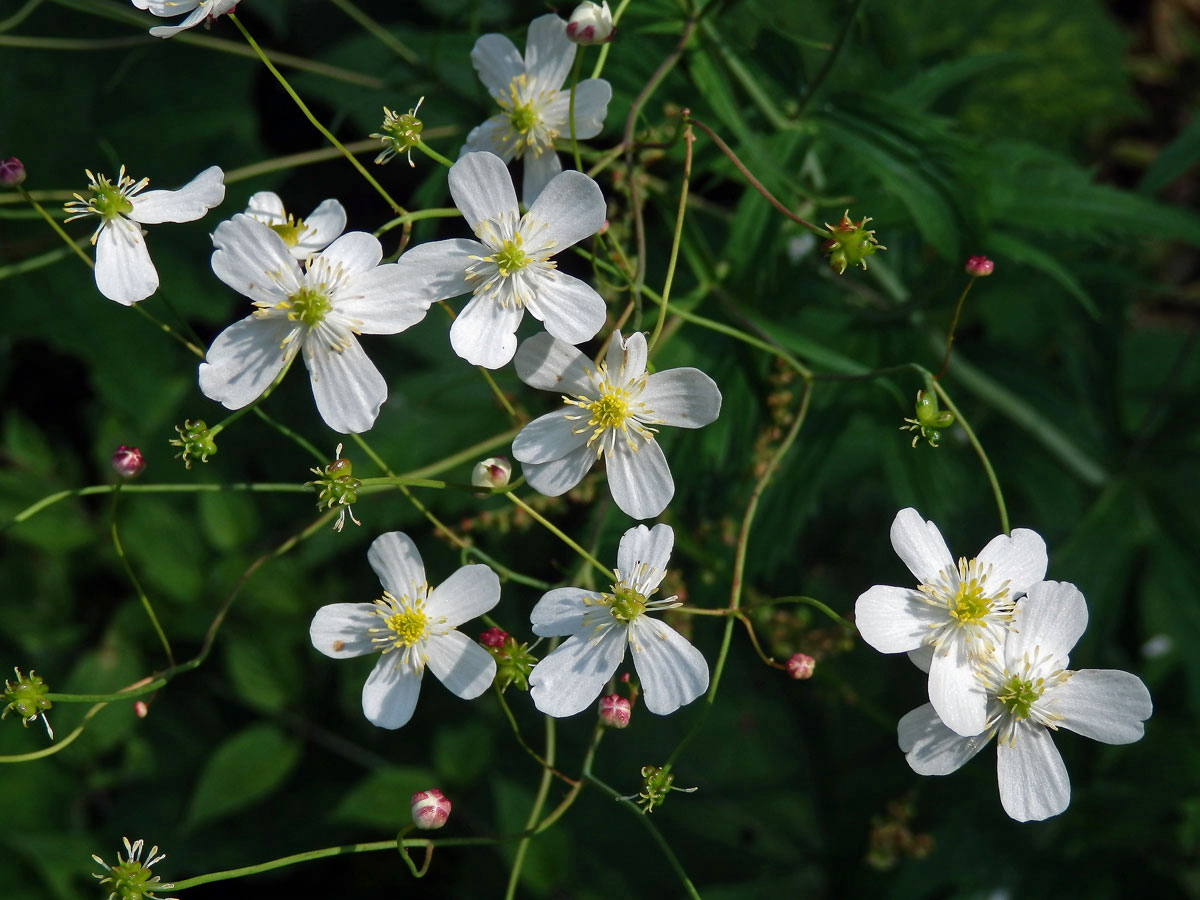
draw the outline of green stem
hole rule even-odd
[[[418,65],[421,61],[417,54],[393,35],[383,26],[360,9],[349,0],[331,0],[332,4],[343,12],[404,60],[411,65]]]
[[[988,480],[991,486],[999,514],[1002,531],[1006,534],[1010,533],[1009,520],[1005,502],[997,476],[981,443],[967,421],[945,391],[941,384],[935,381],[932,386],[940,399],[955,417],[958,423],[962,427],[984,468]]]
[[[412,479],[440,473],[464,463],[477,461],[490,455],[493,450],[510,443],[521,429],[519,426],[487,439],[432,464],[404,473],[402,477]]]
[[[205,350],[179,333],[168,324],[144,308],[141,303],[134,303],[132,309],[152,323],[156,328],[173,338],[201,360],[205,358]]]
[[[236,14],[231,12],[227,17],[231,20],[260,59],[310,122],[333,146],[339,149],[344,156],[397,214],[403,214],[407,211],[391,197],[388,193],[362,165],[315,116],[291,86],[289,82],[267,57],[239,19]]]
[[[419,151],[447,168],[454,166],[452,161],[432,148],[423,140],[418,139],[412,146],[419,150]]]
[[[695,140],[690,128],[685,126],[684,140],[685,150],[684,168],[679,203],[676,215],[672,242],[667,271],[661,296],[658,302],[659,312],[654,330],[650,339],[648,352],[652,353],[661,334],[666,318],[673,279],[677,263],[688,194],[692,161],[692,147]]]
[[[609,52],[611,45],[611,40],[601,45],[599,56],[591,74],[591,78],[599,78],[603,71]],[[622,0],[613,14],[613,19],[614,29],[619,22],[631,0]]]
[[[164,649],[169,667],[175,667],[175,660],[172,649],[150,601],[127,558],[120,540],[117,524],[117,514],[122,482],[113,486],[110,522],[110,532],[116,555],[125,573],[136,592]]]
[[[810,103],[815,94],[829,75],[839,58],[846,44],[851,29],[863,5],[866,0],[854,0],[853,6],[845,20],[836,39],[832,50],[800,101],[794,118],[800,118]]]
[[[946,338],[946,349],[940,369],[934,377],[934,381],[938,381],[945,373],[950,360],[957,326],[962,308],[967,295],[977,279],[973,275],[969,280],[958,298]]]
[[[258,864],[234,869],[210,873],[175,882],[172,891],[179,891],[218,881],[222,881],[261,873],[299,863],[342,855],[390,850],[396,850],[398,842],[394,840],[354,844],[327,848],[299,853]],[[412,841],[411,845],[425,845],[426,841]],[[406,846],[411,843],[405,840]]]
[[[490,372],[484,366],[478,366],[479,370],[487,383],[493,394],[510,419],[521,425],[520,417],[503,392],[495,381]]]
[[[268,415],[261,407],[256,405],[252,410],[259,418],[286,438],[291,440],[315,458],[318,462],[323,464],[328,461],[328,456],[324,454],[310,442],[299,434]]]
[[[281,370],[274,379],[261,394],[250,403],[243,407],[234,411],[228,416],[209,430],[209,437],[215,439],[217,435],[242,417],[256,408],[260,404],[264,402],[283,380],[296,358],[297,354],[293,354],[284,364]]]
[[[604,566],[589,553],[585,549],[525,502],[516,493],[508,493],[504,495],[574,551],[584,560],[590,564],[607,579],[615,579],[616,575],[613,570]]]
[[[378,237],[393,229],[416,221],[433,218],[446,218],[459,217],[462,213],[456,208],[432,208],[408,213],[394,218],[378,228],[373,234]]]
[[[30,762],[53,755],[63,750],[77,739],[84,731],[88,721],[102,709],[108,706],[107,702],[99,702],[86,713],[81,721],[69,734],[46,747],[29,753],[0,756],[0,764]],[[51,694],[45,695],[53,701],[56,697]]]
[[[79,244],[67,234],[63,228],[29,193],[23,186],[18,185],[17,190],[24,199],[50,226],[89,268],[94,269],[95,264],[92,258],[85,253]]]
[[[10,17],[0,21],[0,33],[6,32],[17,26],[35,10],[44,0],[27,0],[26,4]]]
[[[545,761],[537,793],[524,826],[525,831],[533,829],[537,823],[545,804],[552,781],[551,770],[555,762],[556,742],[555,721],[551,716],[544,717],[546,747]],[[521,839],[517,846],[505,894],[505,900],[511,900],[515,895],[527,850],[533,838],[532,834]]]

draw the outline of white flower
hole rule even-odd
[[[451,325],[450,340],[456,354],[473,364],[495,369],[509,363],[517,349],[516,331],[527,308],[556,337],[573,345],[592,338],[606,321],[606,306],[602,298],[586,282],[558,271],[552,256],[600,230],[607,210],[600,188],[590,177],[574,171],[557,174],[523,217],[519,214],[513,183],[504,163],[492,153],[467,153],[451,167],[448,177],[452,198],[479,240],[455,239],[420,244],[403,254],[397,262],[406,279],[425,285],[425,298],[429,303],[471,292],[473,296]]]
[[[626,531],[620,541],[616,579],[610,593],[598,594],[569,586],[545,593],[530,615],[535,635],[570,637],[535,666],[530,676],[532,700],[542,713],[557,717],[573,715],[591,706],[624,658],[626,645],[630,646],[647,709],[664,716],[699,697],[709,686],[709,670],[703,655],[673,629],[646,614],[681,605],[674,597],[658,600],[649,599],[664,578],[673,543],[673,530],[663,523],[649,529],[642,524]]]
[[[293,256],[302,261],[324,249],[344,232],[347,220],[345,209],[336,199],[328,199],[319,204],[307,218],[298,220],[287,213],[280,197],[272,192],[263,191],[251,196],[245,214],[266,225],[279,235]]]
[[[1142,738],[1144,721],[1152,714],[1152,701],[1143,681],[1128,672],[1110,670],[1068,670],[1068,655],[1087,625],[1087,610],[1083,596],[1073,584],[1042,581],[1029,587],[1028,596],[1016,603],[1012,630],[1007,633],[1002,655],[981,666],[980,677],[987,694],[986,733],[966,738],[946,728],[929,703],[906,714],[898,724],[899,744],[913,770],[922,775],[949,775],[975,755],[994,735],[998,735],[997,773],[1001,802],[1008,815],[1019,821],[1041,820],[1064,812],[1070,801],[1070,780],[1050,733],[1060,727],[1108,744],[1128,744]]]
[[[357,334],[395,334],[422,320],[430,303],[406,287],[397,265],[379,265],[383,252],[377,239],[364,232],[347,232],[302,268],[277,233],[243,213],[220,224],[213,235],[212,271],[226,284],[250,298],[258,308],[251,315],[223,330],[208,350],[207,361],[199,366],[199,385],[205,395],[231,409],[240,409],[258,398],[302,347],[319,413],[329,427],[343,434],[370,430],[387,395],[387,384],[358,344]]]
[[[522,381],[535,388],[561,393],[564,406],[529,423],[514,439],[513,456],[522,463],[527,483],[544,495],[559,496],[579,483],[599,457],[606,456],[609,487],[619,509],[637,520],[659,515],[674,496],[674,483],[664,455],[655,440],[656,424],[696,429],[714,421],[719,415],[722,397],[714,381],[696,368],[681,368],[646,374],[647,343],[640,331],[623,340],[618,330],[611,337],[605,361],[597,366],[579,350],[544,333],[525,340],[515,358],[515,368]]]
[[[234,10],[240,0],[132,0],[133,5],[139,9],[150,11],[154,16],[169,17],[191,12],[179,24],[171,26],[156,26],[149,29],[150,35],[162,38],[168,38],[183,30],[191,28],[204,21],[208,26],[212,19]]]
[[[98,215],[101,221],[91,239],[96,248],[95,280],[98,288],[105,297],[128,306],[153,294],[159,285],[158,274],[145,245],[143,224],[192,221],[200,218],[224,199],[223,171],[215,166],[203,171],[178,191],[157,190],[143,193],[150,180],[145,178],[137,182],[127,176],[122,165],[115,184],[105,176],[86,171],[89,179],[88,198],[75,194],[76,199],[64,205],[70,221],[90,215]]]
[[[973,559],[955,563],[936,525],[923,519],[915,509],[901,509],[890,528],[893,548],[920,583],[915,590],[876,584],[858,598],[855,608],[855,621],[864,640],[883,653],[921,651],[922,657],[913,654],[914,661],[929,671],[929,699],[944,723],[959,734],[970,736],[984,731],[986,699],[975,669],[1004,644],[1015,602],[1035,583],[1043,579],[1048,564],[1045,542],[1030,529],[1013,529],[1011,536],[998,535]]]
[[[587,45],[606,43],[612,39],[614,32],[613,18],[607,2],[599,5],[589,0],[583,0],[572,13],[567,24],[566,33],[569,39],[576,44]]]
[[[349,658],[374,653],[381,654],[362,690],[362,708],[367,719],[381,728],[398,729],[409,721],[414,711],[426,665],[448,690],[464,699],[475,699],[491,686],[496,670],[495,660],[484,648],[457,630],[459,625],[492,609],[500,599],[499,577],[485,565],[462,566],[436,589],[429,588],[422,561],[411,539],[399,531],[382,534],[372,543],[367,557],[385,589],[381,598],[371,603],[336,603],[319,608],[311,623],[310,636],[314,648],[333,658]]]
[[[529,26],[524,61],[509,38],[499,34],[487,34],[477,39],[470,57],[484,85],[503,111],[470,131],[462,152],[485,150],[501,155],[506,163],[519,156],[524,160],[523,204],[529,207],[562,166],[554,150],[555,137],[570,138],[569,114],[570,90],[562,88],[571,70],[577,48],[567,37],[565,21],[552,13],[533,20]],[[600,132],[612,93],[611,86],[603,79],[586,79],[577,83],[574,113],[576,139],[592,138]]]

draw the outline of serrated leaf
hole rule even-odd
[[[276,727],[264,724],[249,727],[221,743],[207,762],[194,788],[184,826],[192,829],[249,807],[281,788],[299,761],[301,750],[298,740],[286,735]]]

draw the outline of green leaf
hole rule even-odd
[[[1016,52],[999,52],[965,57],[941,63],[924,70],[890,95],[894,101],[911,111],[926,109],[948,91],[972,80],[997,67],[1009,66],[1025,58],[1023,54]]]
[[[1171,143],[1162,148],[1152,163],[1147,168],[1138,186],[1138,191],[1143,194],[1153,195],[1181,176],[1200,160],[1200,115],[1194,115],[1191,121]]]
[[[396,830],[411,821],[410,802],[413,793],[429,789],[437,784],[437,779],[431,770],[415,767],[386,767],[371,773],[356,783],[342,798],[329,817],[331,821],[362,824],[385,829]]]
[[[271,794],[282,786],[299,761],[301,750],[299,742],[274,726],[262,724],[249,727],[221,743],[208,760],[194,789],[184,827],[193,828],[247,808]]]
[[[1073,296],[1093,319],[1097,320],[1101,318],[1100,311],[1084,287],[1068,269],[1050,254],[1009,234],[994,232],[988,236],[987,242],[997,256],[1004,256],[1015,262],[1025,264],[1046,274]]]
[[[434,739],[433,753],[439,777],[448,783],[465,784],[475,781],[492,760],[493,733],[479,722],[469,722],[459,726],[444,726],[438,729]]]

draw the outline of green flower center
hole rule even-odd
[[[623,586],[616,586],[609,602],[610,611],[613,617],[623,624],[629,624],[643,614],[646,609],[646,597],[631,588]]]
[[[294,220],[290,214],[286,222],[268,225],[284,242],[290,248],[296,246],[303,235],[310,230],[303,220]]]
[[[508,113],[508,117],[513,130],[522,135],[528,133],[538,121],[538,114],[535,110],[532,102],[519,103],[515,102]]]
[[[291,296],[279,306],[288,310],[287,316],[289,320],[301,322],[310,329],[321,323],[332,308],[332,304],[325,294],[306,286]]]
[[[95,184],[88,186],[92,196],[90,207],[105,220],[113,219],[121,215],[125,215],[132,211],[133,205],[107,177],[100,176]]]
[[[1003,683],[999,691],[996,695],[996,699],[1018,719],[1026,719],[1030,717],[1033,705],[1041,698],[1045,688],[1044,680],[1040,678],[1030,680],[1024,679],[1017,675],[1011,675]]]
[[[501,247],[487,259],[495,263],[499,270],[501,276],[505,277],[524,268],[529,264],[530,260],[523,250],[523,241],[519,232],[513,239],[503,241]]]

